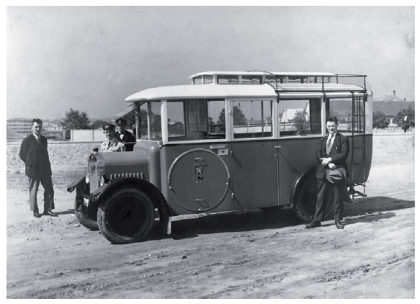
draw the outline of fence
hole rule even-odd
[[[101,142],[105,140],[107,139],[103,133],[102,129],[94,129],[96,130],[90,129],[87,129],[83,130],[70,130],[70,141],[79,142]]]

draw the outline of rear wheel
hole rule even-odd
[[[83,197],[81,196],[76,196],[74,204],[74,211],[76,216],[79,221],[80,224],[89,229],[94,230],[98,230],[99,228],[95,218],[92,218],[88,216],[87,212],[87,208],[83,203]]]
[[[131,188],[123,188],[114,192],[98,209],[97,219],[99,227],[104,237],[113,243],[119,244],[128,243],[139,241],[145,237],[150,231],[154,223],[154,207],[152,202],[148,196],[143,192],[137,189]]]
[[[301,183],[295,195],[295,199],[293,207],[293,211],[298,219],[305,222],[309,222],[313,220],[316,208],[317,198],[317,180],[314,174],[309,174]],[[325,218],[328,218],[330,216],[332,209],[333,194],[331,190],[330,193],[328,193],[326,198],[327,202],[325,214]]]

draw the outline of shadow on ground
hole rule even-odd
[[[236,232],[269,229],[275,229],[299,225],[305,225],[294,216],[292,209],[287,206],[282,209],[271,209],[267,211],[257,210],[249,210],[216,214],[210,214],[197,218],[181,220],[172,222],[172,234],[168,236],[163,235],[156,232],[151,234],[146,241],[160,239],[168,237],[176,239],[194,238],[201,234],[207,234],[225,232]],[[414,207],[414,201],[409,201],[386,197],[371,197],[367,198],[354,200],[353,203],[346,203],[344,208],[345,224],[347,225],[359,222],[371,222],[394,217],[395,213],[386,211],[399,210]],[[325,220],[331,220],[331,218]]]

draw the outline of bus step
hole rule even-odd
[[[351,195],[354,197],[352,198],[357,197],[367,197],[367,195],[359,191],[355,190],[353,186],[352,185],[348,191],[349,195]]]

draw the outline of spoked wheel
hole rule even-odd
[[[154,207],[152,202],[148,196],[139,189],[123,188],[114,192],[98,209],[98,224],[103,236],[111,242],[118,244],[129,243],[139,241],[145,237],[150,231],[154,223]]]
[[[317,182],[316,178],[314,174],[309,174],[301,183],[299,187],[295,196],[295,200],[293,209],[294,213],[298,219],[305,222],[309,222],[313,220],[316,208],[317,198]],[[332,211],[333,193],[334,192],[330,191],[325,199],[327,200],[325,215],[325,219],[329,217]]]
[[[76,196],[74,204],[74,211],[76,216],[79,221],[80,224],[89,229],[93,230],[97,230],[99,229],[98,225],[96,221],[97,220],[96,215],[91,217],[87,214],[87,208],[83,203],[83,197],[81,196]]]

